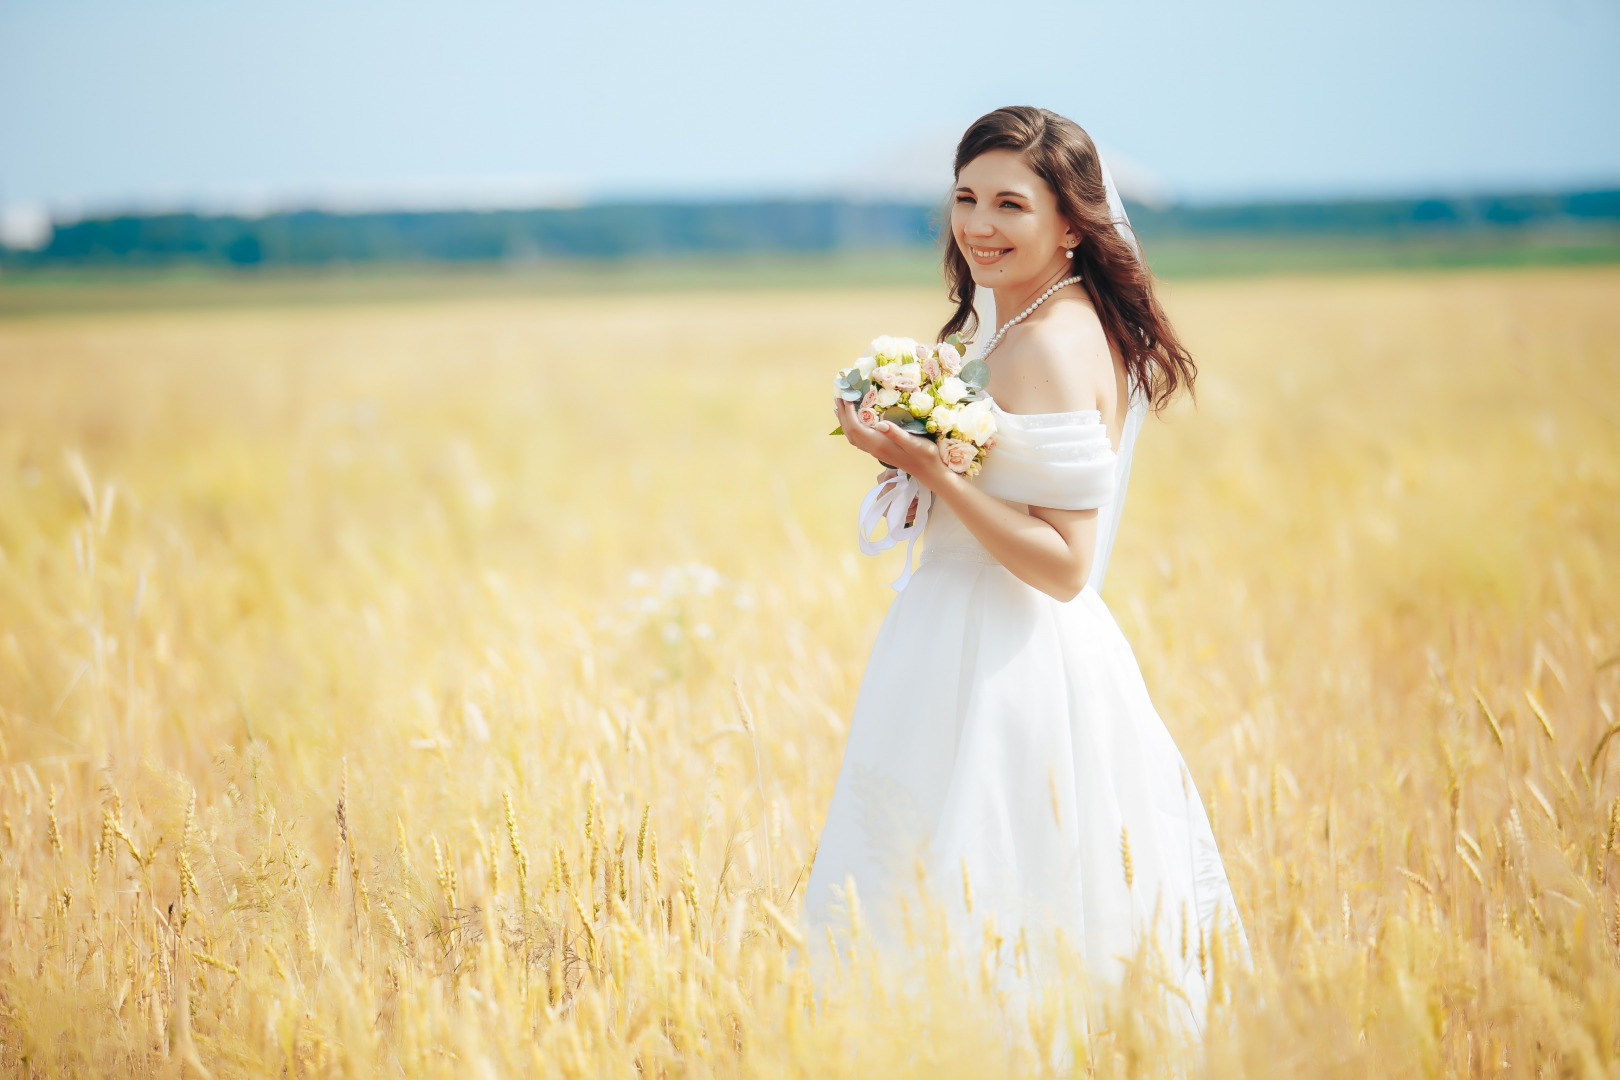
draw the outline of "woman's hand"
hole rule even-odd
[[[835,413],[848,443],[876,458],[880,464],[897,468],[912,475],[932,490],[937,490],[952,475],[940,458],[935,444],[932,440],[905,432],[895,424],[880,420],[874,428],[859,423],[857,407],[852,403],[835,397]]]
[[[1097,510],[1073,511],[1031,507],[1027,512],[992,496],[946,467],[932,441],[910,434],[885,421],[871,428],[860,424],[854,404],[835,398],[835,414],[849,443],[884,463],[910,473],[947,505],[999,563],[1024,582],[1064,602],[1073,599],[1083,588],[1088,578],[1096,538]],[[918,509],[915,500],[908,510],[907,523],[911,523]]]

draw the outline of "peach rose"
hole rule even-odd
[[[938,452],[943,463],[953,472],[966,473],[970,471],[978,452],[976,447],[970,442],[948,437],[943,437],[938,440]]]
[[[879,390],[875,387],[870,387],[858,406],[857,415],[858,422],[865,426],[875,426],[880,416],[874,406]]]
[[[937,382],[940,378],[942,373],[939,362],[932,354],[921,359],[922,371],[927,380]]]
[[[940,365],[946,374],[955,375],[959,373],[963,364],[963,356],[956,348],[947,343],[942,343],[938,348]]]
[[[894,368],[886,385],[906,396],[920,388],[922,380],[922,373],[920,364],[914,361]]]

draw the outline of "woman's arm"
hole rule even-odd
[[[1028,515],[987,494],[943,464],[932,441],[908,433],[885,421],[872,428],[859,424],[853,404],[835,398],[835,409],[850,444],[911,474],[945,502],[992,556],[1019,579],[1061,601],[1069,601],[1082,590],[1089,576],[1095,546],[1097,511],[1031,507]]]

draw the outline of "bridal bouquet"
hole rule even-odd
[[[995,419],[984,391],[990,369],[980,360],[964,363],[961,336],[954,334],[941,343],[929,346],[904,337],[879,336],[871,343],[871,351],[835,378],[835,392],[844,400],[857,404],[859,422],[870,427],[884,419],[911,433],[933,439],[946,466],[955,472],[976,476],[996,433]],[[842,434],[841,425],[832,434]]]
[[[885,420],[908,432],[934,440],[942,462],[953,472],[975,477],[995,439],[996,423],[985,389],[990,370],[980,359],[964,363],[962,338],[954,334],[938,344],[926,345],[907,338],[880,336],[872,342],[870,352],[835,378],[835,394],[857,406],[857,422],[870,427]],[[890,467],[861,503],[858,532],[862,552],[872,556],[907,538],[905,569],[892,586],[899,592],[908,584],[912,571],[912,548],[926,525],[932,493],[912,476]],[[886,525],[886,535],[878,539],[878,527]],[[831,434],[843,434],[842,425]]]

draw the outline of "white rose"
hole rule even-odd
[[[982,445],[996,433],[996,425],[987,401],[982,400],[965,406],[956,421],[955,427],[963,436],[978,445]]]
[[[935,406],[931,413],[931,419],[936,423],[938,432],[949,432],[956,422],[961,410],[950,405],[940,404]]]
[[[915,417],[927,417],[933,409],[935,404],[933,396],[928,391],[919,389],[911,394],[907,401],[907,406]]]
[[[917,342],[908,338],[900,338],[882,335],[872,341],[871,346],[872,353],[880,360],[897,361],[903,362],[914,358],[914,352]]]
[[[877,359],[875,355],[864,356],[857,360],[854,369],[858,371],[863,379],[870,379],[877,363]]]
[[[969,387],[954,374],[944,379],[940,384],[938,390],[940,398],[949,404],[955,404],[968,394]],[[948,345],[941,348],[948,348]]]
[[[901,396],[899,391],[889,387],[883,387],[877,391],[874,401],[875,407],[880,410],[889,408],[899,403]]]

